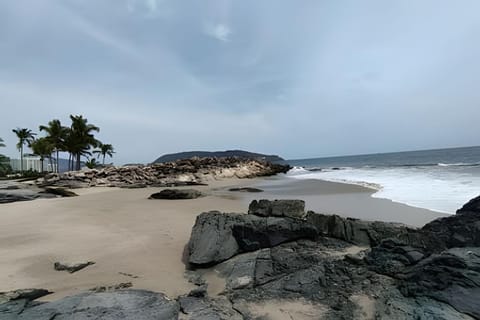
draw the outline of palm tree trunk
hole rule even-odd
[[[57,147],[56,152],[56,173],[59,173],[59,151]]]
[[[21,147],[21,151],[20,149],[21,153],[21,174],[23,175],[24,170],[23,169],[23,144]]]
[[[103,156],[103,166],[105,166],[105,153]]]
[[[81,155],[79,154],[81,153],[77,154],[77,161],[76,166],[78,172],[81,168],[81,163],[80,165],[81,159]]]

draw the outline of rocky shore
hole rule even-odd
[[[208,158],[194,158],[163,163],[158,163],[145,166],[135,166],[111,167],[81,171],[73,171],[60,174],[50,174],[37,182],[42,186],[55,186],[71,188],[91,187],[98,186],[133,188],[137,187],[156,186],[160,187],[176,185],[191,185],[205,183],[212,179],[233,178],[251,178],[275,175],[279,173],[286,173],[291,167],[287,165],[275,164],[265,161],[233,157],[218,158],[212,157]]]
[[[34,299],[49,292],[45,290],[11,292],[0,295],[0,319],[68,319],[74,316],[79,319],[345,319],[480,319],[480,209],[480,196],[469,202],[454,215],[436,220],[419,229],[414,229],[399,224],[365,221],[304,211],[304,203],[298,200],[262,201],[251,202],[248,214],[208,212],[199,215],[193,227],[185,258],[189,270],[185,275],[198,287],[188,294],[172,300],[160,293],[138,290],[116,290],[104,292],[90,292],[48,303],[37,303]],[[221,293],[214,292],[211,274],[222,281]]]

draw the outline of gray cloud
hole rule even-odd
[[[105,0],[101,1],[59,0],[0,1],[0,137],[5,139],[8,146],[3,152],[15,155],[15,139],[10,130],[16,126],[35,128],[53,118],[67,120],[70,113],[82,114],[101,127],[100,139],[117,146],[116,163],[150,161],[160,154],[188,149],[214,149],[241,148],[293,157],[306,157],[478,144],[480,129],[478,125],[480,92],[477,88],[480,78],[479,45],[480,21],[477,17],[480,5],[476,0],[467,0],[457,3],[442,0],[406,1],[325,1],[279,2],[274,0],[252,1]]]

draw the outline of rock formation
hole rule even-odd
[[[38,184],[42,186],[55,186],[73,188],[96,186],[129,187],[135,187],[158,186],[163,187],[177,185],[183,185],[196,184],[208,181],[209,179],[230,178],[234,177],[239,178],[249,178],[274,175],[280,173],[286,173],[291,167],[287,165],[274,164],[258,160],[252,160],[241,158],[229,157],[231,158],[195,158],[165,163],[161,163],[144,166],[109,167],[101,169],[96,169],[74,172],[69,172],[58,174],[50,174],[38,181]]]

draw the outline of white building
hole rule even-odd
[[[40,157],[31,155],[25,155],[23,159],[23,170],[26,171],[31,170],[39,172],[54,172],[56,169],[56,165],[53,161],[52,165],[48,159],[44,159],[43,164],[43,170],[42,168],[42,164],[40,160]],[[10,159],[10,165],[13,171],[21,171],[21,159]]]

